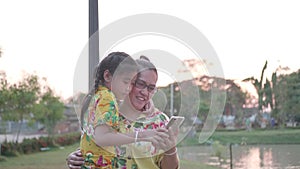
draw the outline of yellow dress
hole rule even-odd
[[[111,169],[117,161],[116,155],[116,150],[115,146],[100,147],[96,145],[93,136],[94,130],[96,126],[103,124],[110,126],[114,131],[119,132],[119,114],[116,99],[113,93],[106,87],[100,86],[95,94],[92,99],[89,106],[88,111],[84,116],[82,135],[81,137],[80,146],[83,156],[85,160],[84,166],[81,168],[90,169]]]

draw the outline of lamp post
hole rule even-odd
[[[173,83],[171,83],[170,88],[170,116],[173,116],[174,114],[173,110],[174,112],[173,108],[174,106],[173,105],[174,93],[173,95],[174,89],[174,87]]]
[[[99,44],[98,21],[98,0],[89,0],[89,39],[88,44],[89,48],[89,52],[88,56],[89,56],[88,62],[89,66],[89,82],[88,87],[89,91],[92,89],[93,85],[94,71],[99,61]]]

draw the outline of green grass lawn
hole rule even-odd
[[[65,160],[68,154],[76,149],[79,145],[80,144],[75,144],[77,145],[68,146],[63,149],[57,149],[51,150],[44,152],[35,153],[31,154],[21,155],[18,157],[11,157],[6,159],[8,160],[4,162],[0,162],[0,168],[11,169],[16,169],[14,168],[23,169],[63,169],[68,168],[66,165],[66,160]]]
[[[233,143],[238,144],[242,142],[244,142],[248,144],[300,144],[300,129],[279,129],[277,130],[257,130],[247,131],[227,132],[217,132],[213,135],[212,139],[217,140],[225,144],[228,143]]]
[[[3,162],[4,161],[0,162],[0,168],[11,169],[17,169],[15,168],[22,169],[67,169],[66,162],[65,160],[68,154],[73,151],[78,147],[78,144],[72,146],[64,147],[64,149],[57,149],[44,152],[41,152],[32,154],[22,155],[18,157],[13,157],[7,158],[7,161]],[[215,169],[217,168],[213,167],[203,164],[199,164],[199,163],[182,160],[181,163],[181,169],[197,169],[201,168],[206,169]]]
[[[225,145],[230,143],[237,144],[300,144],[300,129],[282,129],[264,130],[258,129],[260,130],[245,131],[247,130],[229,131],[215,131],[209,140],[212,141],[218,141],[222,144]],[[180,144],[184,146],[187,145],[196,145],[198,144],[198,140],[199,132],[195,138],[188,138],[184,140],[184,141]]]
[[[0,162],[0,168],[11,169],[16,169],[14,168],[23,169],[67,169],[66,162],[65,160],[68,154],[73,151],[78,147],[78,144],[74,145],[65,147],[62,149],[57,149],[44,152],[42,152],[31,154],[21,155],[18,157],[13,157],[7,158],[6,162]],[[180,161],[181,167],[179,168],[184,169],[197,169],[201,168],[206,169],[218,169],[215,167],[213,167],[195,162],[183,160]]]

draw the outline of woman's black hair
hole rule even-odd
[[[104,79],[104,73],[107,69],[109,71],[112,76],[115,72],[119,66],[123,69],[120,71],[136,71],[136,63],[134,59],[131,56],[124,52],[112,52],[100,62],[96,68],[94,79],[94,85],[93,87],[85,97],[83,100],[82,104],[80,121],[81,123],[81,127],[83,127],[84,114],[87,110],[89,106],[91,100],[93,96],[97,91],[97,90],[100,85],[104,85],[105,80]],[[120,65],[121,61],[123,63]]]

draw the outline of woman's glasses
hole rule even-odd
[[[147,85],[145,81],[138,79],[133,83],[134,86],[140,89],[145,89],[147,86],[147,91],[151,93],[154,93],[156,90],[157,89],[155,85],[150,85],[152,84],[148,85]]]

